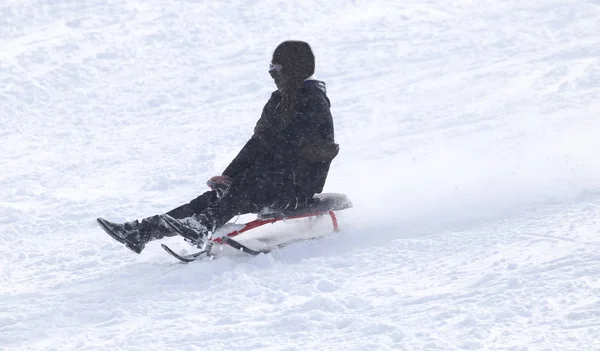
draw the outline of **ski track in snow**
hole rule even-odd
[[[79,1],[6,0],[0,6],[0,269],[0,350],[600,350],[600,158],[596,155],[600,147],[600,2],[555,0],[529,3],[518,1],[305,1],[295,4],[283,1],[224,2],[83,0]],[[348,193],[356,207],[339,213],[342,231],[320,240],[294,245],[260,257],[225,257],[210,263],[178,264],[153,242],[138,256],[107,237],[94,222],[98,215],[122,221],[164,212],[206,191],[205,180],[223,170],[248,137],[274,85],[266,72],[274,46],[286,38],[310,41],[317,57],[317,77],[327,82],[341,153],[333,164],[325,191]],[[300,223],[273,225],[263,231],[272,233],[308,230]],[[164,241],[180,250],[187,246],[174,237]],[[331,225],[323,221],[310,230],[325,233]]]

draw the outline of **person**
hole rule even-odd
[[[314,79],[315,59],[311,46],[304,41],[283,41],[274,51],[269,68],[269,72],[277,88],[266,103],[251,137],[221,175],[213,177],[207,182],[211,189],[193,200],[166,213],[120,224],[98,218],[98,223],[110,235],[136,253],[141,253],[147,243],[167,236],[182,235],[199,246],[206,236],[213,233],[238,214],[258,213],[265,207],[275,211],[284,211],[309,205],[314,194],[322,192],[332,161],[339,151],[339,145],[335,143],[333,122],[325,82]],[[172,219],[176,219],[180,226],[173,227]]]

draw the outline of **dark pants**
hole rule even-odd
[[[251,169],[237,176],[222,196],[218,199],[215,191],[208,191],[189,202],[166,213],[179,220],[196,214],[202,220],[204,225],[212,231],[216,230],[225,224],[233,217],[240,214],[260,212],[265,207],[282,211],[288,208],[295,208],[307,205],[314,194],[305,194],[294,187],[294,179],[279,173],[271,172],[258,172]],[[156,236],[152,239],[158,239],[164,236],[172,236],[176,234],[162,231],[162,235]]]
[[[174,218],[178,219],[182,219],[202,212],[207,209],[210,205],[218,200],[217,198],[216,191],[207,191],[188,203],[180,206],[166,213]]]

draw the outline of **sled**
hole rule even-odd
[[[209,258],[211,261],[215,256],[212,251],[214,244],[227,245],[237,250],[250,255],[257,255],[270,252],[274,249],[283,247],[295,242],[310,240],[311,238],[302,239],[284,243],[265,249],[255,250],[240,243],[233,238],[245,232],[265,225],[283,221],[306,218],[316,218],[328,215],[331,219],[334,233],[339,231],[339,225],[335,212],[346,209],[351,208],[352,204],[346,195],[337,193],[325,193],[321,194],[316,194],[309,205],[301,208],[291,209],[283,211],[273,211],[267,208],[257,214],[257,219],[240,225],[234,225],[236,229],[227,232],[223,235],[206,240],[200,251],[195,253],[183,255],[177,253],[166,245],[161,243],[161,245],[165,251],[182,262],[187,263],[203,258]],[[172,225],[177,226],[174,222]]]

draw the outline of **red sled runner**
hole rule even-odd
[[[240,243],[233,238],[243,233],[264,225],[286,220],[320,217],[327,215],[331,218],[334,231],[338,231],[339,227],[335,211],[343,210],[352,207],[352,204],[345,194],[331,193],[315,194],[311,203],[307,207],[280,212],[264,211],[257,213],[257,219],[244,224],[239,228],[219,237],[209,239],[205,242],[200,251],[195,253],[182,255],[175,252],[165,244],[161,244],[164,250],[182,262],[187,263],[195,261],[199,259],[206,258],[212,260],[215,256],[212,251],[214,244],[227,245],[235,249],[250,255],[258,255],[262,253],[267,253],[275,249],[300,241],[311,240],[309,239],[303,239],[286,242],[270,248],[257,250],[252,249]]]

